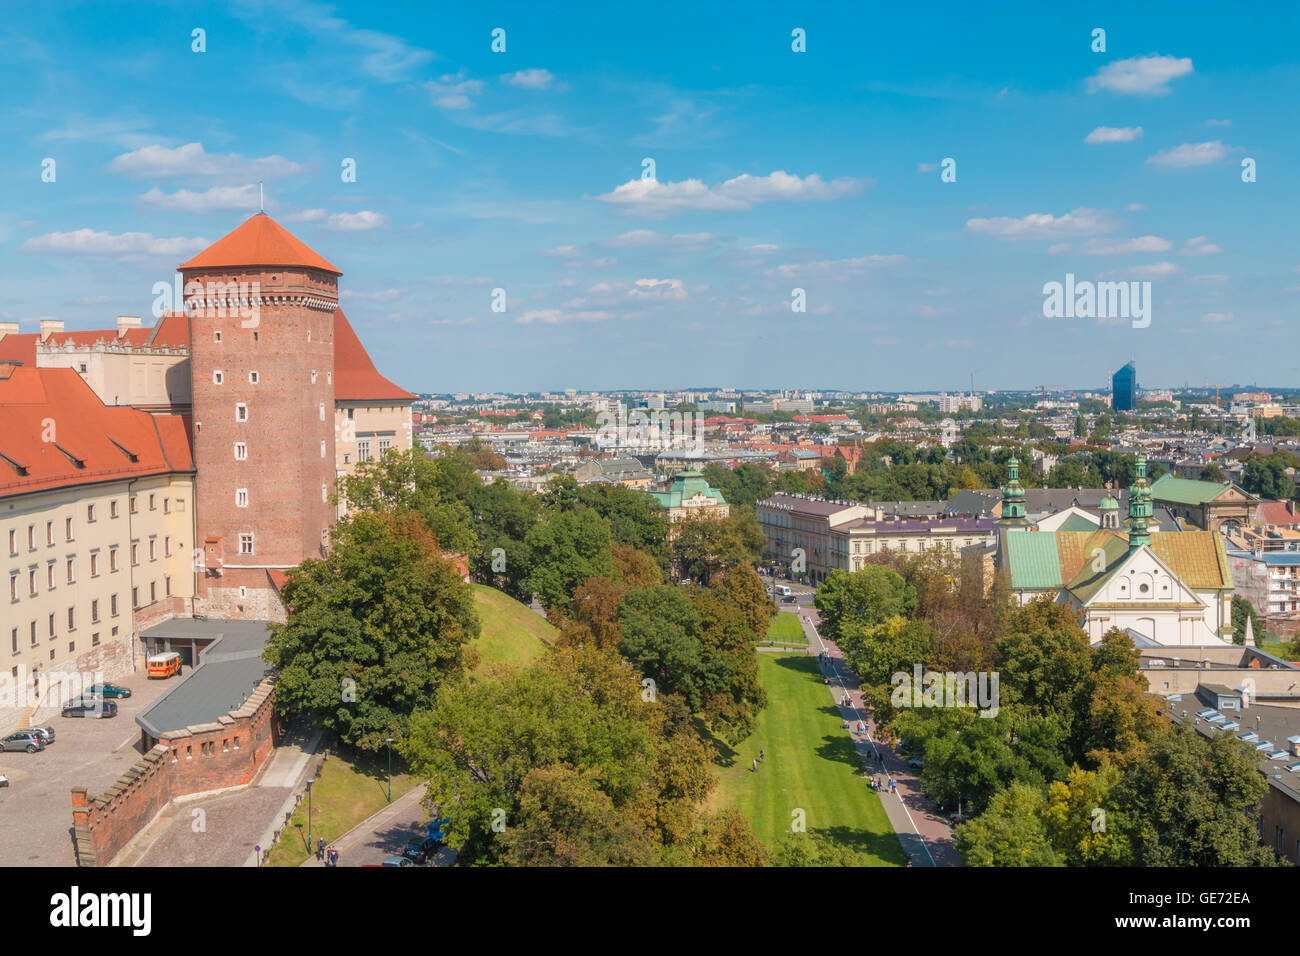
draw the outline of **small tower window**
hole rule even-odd
[[[258,371],[249,371],[249,379],[250,383],[254,384],[258,384],[260,376]]]

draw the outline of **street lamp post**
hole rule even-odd
[[[387,796],[387,802],[391,804],[391,745],[395,740],[392,738],[386,738],[386,743],[388,746],[388,773]]]
[[[312,851],[312,809],[311,794],[312,786],[318,778],[311,778],[306,782],[306,786],[309,805],[308,814],[308,835],[307,846],[310,854]]]

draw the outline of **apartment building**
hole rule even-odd
[[[0,513],[0,564],[6,589],[0,596],[0,648],[11,681],[31,681],[36,675],[68,671],[101,671],[107,676],[128,672],[139,664],[138,630],[150,623],[184,611],[194,594],[194,470],[187,429],[181,414],[152,415],[134,408],[105,406],[77,373],[69,369],[35,369],[0,361]]]

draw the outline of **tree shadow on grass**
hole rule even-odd
[[[861,774],[866,769],[861,755],[851,739],[840,734],[823,736],[823,742],[818,746],[816,751],[817,755],[823,759],[837,763],[843,763],[852,773]]]
[[[869,854],[887,863],[902,866],[906,864],[906,856],[896,833],[891,831],[886,833],[876,833],[845,826],[834,826],[821,828],[813,828],[809,831],[835,844],[848,847],[859,853]]]

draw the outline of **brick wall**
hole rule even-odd
[[[223,715],[216,721],[172,731],[155,742],[145,736],[146,754],[101,794],[91,795],[84,786],[72,788],[74,844],[78,866],[104,866],[175,797],[245,785],[254,779],[270,755],[279,734],[274,713],[274,681],[268,677],[239,709]]]

